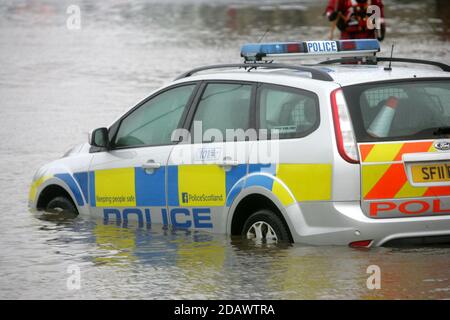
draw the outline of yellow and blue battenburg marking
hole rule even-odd
[[[237,166],[226,172],[220,167],[216,165],[192,165],[168,166],[168,206],[174,207],[203,206],[211,207],[216,206],[224,206],[228,195],[235,184],[247,174],[247,165],[243,164]]]
[[[332,169],[331,164],[269,164],[265,165],[259,164],[249,164],[249,175],[245,181],[244,188],[252,186],[260,186],[274,193],[284,206],[290,205],[296,202],[311,201],[327,201],[331,199]],[[261,175],[250,175],[258,172],[267,174]]]
[[[165,186],[165,168],[163,167],[157,170],[152,174],[147,174],[143,168],[138,167],[134,168],[123,168],[99,170],[89,172],[90,205],[93,207],[135,207],[164,206],[166,205]]]
[[[195,225],[211,225],[204,222],[202,208],[231,206],[239,193],[244,189],[255,186],[264,188],[272,192],[285,207],[297,202],[310,201],[327,201],[331,199],[332,164],[241,164],[227,171],[216,165],[207,165],[182,165],[178,166],[170,165],[155,171],[151,174],[147,174],[143,168],[137,167],[108,169],[85,172],[79,172],[72,175],[67,173],[56,174],[55,177],[63,181],[71,190],[79,207],[87,203],[92,207],[98,207],[107,209],[114,208],[124,208],[122,212],[116,209],[104,212],[106,218],[110,215],[127,220],[129,215],[137,215],[140,220],[146,219],[148,224],[151,220],[149,208],[145,212],[135,207],[159,207],[166,211],[166,206],[171,207],[170,212],[162,212],[163,223],[167,225],[168,217],[175,221],[180,217],[192,217]],[[181,228],[191,226],[190,222],[178,223]],[[193,208],[192,213],[186,208]]]

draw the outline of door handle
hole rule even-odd
[[[148,160],[147,162],[142,165],[142,168],[146,170],[150,170],[159,169],[161,167],[161,163],[157,162],[156,162],[153,160]]]
[[[233,167],[238,166],[239,162],[228,157],[225,158],[221,161],[223,162],[218,163],[219,166],[224,167]]]

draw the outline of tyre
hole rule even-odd
[[[243,228],[242,232],[242,236],[247,239],[251,239],[257,241],[255,242],[271,243],[290,242],[290,238],[288,230],[283,222],[276,214],[269,210],[261,210],[252,214],[246,221]]]
[[[52,212],[63,213],[67,213],[71,214],[78,215],[78,212],[75,206],[71,200],[63,196],[58,196],[49,201],[46,207],[46,211]]]

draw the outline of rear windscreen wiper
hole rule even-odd
[[[446,126],[448,127],[440,127],[436,129],[433,133],[433,135],[439,135],[446,134],[450,134],[450,126]]]

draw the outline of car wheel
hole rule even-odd
[[[49,202],[46,207],[46,211],[60,213],[60,212],[67,213],[71,213],[76,215],[79,213],[78,212],[75,206],[72,201],[62,196],[58,196],[60,197],[56,197],[49,201]]]
[[[276,214],[271,211],[267,210],[261,210],[252,214],[246,221],[243,228],[242,235],[244,238],[254,240],[257,242],[270,243],[290,242],[289,233],[283,222]]]

